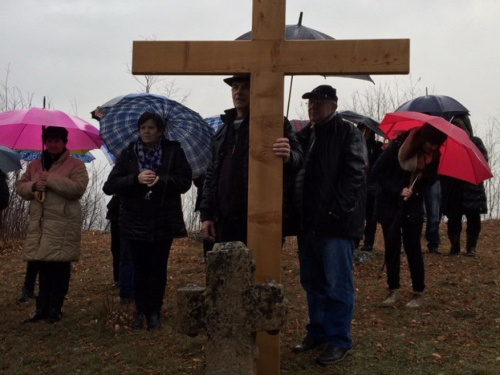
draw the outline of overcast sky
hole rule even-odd
[[[89,112],[99,105],[116,96],[141,90],[127,70],[131,63],[133,41],[146,39],[167,40],[232,40],[251,29],[251,0],[43,0],[0,0],[0,81],[5,81],[6,70],[10,66],[9,85],[18,87],[23,93],[34,93],[34,105],[41,107],[43,95],[50,99],[53,108],[66,111],[91,121]],[[500,115],[500,51],[498,40],[500,33],[500,0],[387,0],[383,1],[361,0],[287,0],[286,24],[296,24],[300,11],[304,12],[303,25],[316,29],[337,39],[364,39],[409,38],[411,44],[411,81],[419,81],[419,88],[428,87],[430,92],[454,97],[469,109],[476,126]],[[229,89],[222,81],[222,77],[171,77],[166,81],[174,81],[181,94],[189,94],[186,104],[204,117],[215,115],[232,106]],[[294,78],[290,118],[297,118],[301,113],[302,94],[320,84],[330,84],[338,89],[339,109],[347,109],[353,92],[371,87],[371,83],[345,78],[327,78],[307,76]],[[377,85],[393,82],[396,76],[371,76]],[[402,82],[409,83],[410,77],[402,76]]]

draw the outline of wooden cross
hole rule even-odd
[[[283,136],[284,76],[289,75],[404,74],[409,73],[409,39],[296,41],[284,40],[285,28],[285,10],[286,0],[253,0],[252,41],[133,41],[132,74],[143,75],[228,75],[240,73],[251,73],[251,89],[248,219],[248,247],[252,249],[256,264],[255,283],[261,283],[268,279],[273,279],[280,283],[280,273],[282,197],[282,160],[273,154],[272,145],[276,139]],[[259,333],[258,344],[261,355],[257,364],[258,374],[279,374],[279,337]]]

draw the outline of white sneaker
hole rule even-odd
[[[411,309],[415,309],[420,308],[423,304],[423,292],[414,292],[412,297],[410,301],[405,305],[406,308]]]
[[[389,293],[387,297],[381,304],[382,307],[393,307],[398,300],[399,298],[399,289],[395,289],[393,290],[389,290]]]

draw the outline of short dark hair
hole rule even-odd
[[[59,139],[63,141],[66,144],[68,140],[68,131],[66,128],[53,126],[49,126],[43,130],[42,136],[43,144],[44,142],[45,144],[48,139]]]
[[[159,115],[158,114],[146,111],[139,117],[138,122],[138,126],[140,129],[140,126],[144,123],[149,120],[153,120],[153,123],[154,121],[156,127],[162,132],[165,128],[167,121],[168,120],[164,119]]]

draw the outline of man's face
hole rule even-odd
[[[310,98],[308,102],[308,112],[310,121],[312,124],[316,124],[320,122],[332,114],[337,109],[337,105],[334,101],[322,99]]]
[[[241,81],[239,82],[233,82],[231,89],[232,97],[234,106],[236,109],[239,116],[243,116],[247,114],[249,110],[250,100],[250,82]]]

